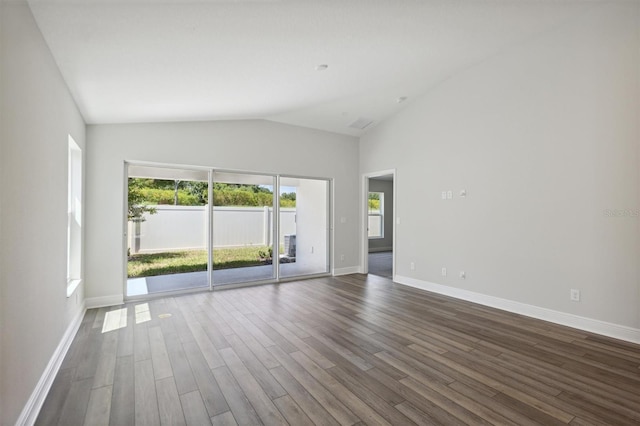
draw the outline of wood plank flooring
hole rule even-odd
[[[528,318],[402,286],[377,276],[352,275],[172,297],[88,311],[37,420],[37,425],[307,425],[430,425],[434,424],[571,425],[640,424],[640,346]]]

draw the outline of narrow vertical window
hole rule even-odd
[[[368,201],[368,235],[369,239],[384,238],[384,192],[369,192]]]
[[[80,283],[82,278],[82,208],[83,204],[82,195],[82,152],[80,148],[70,135],[68,138],[68,210],[67,233],[67,298],[72,294]]]

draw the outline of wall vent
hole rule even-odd
[[[360,117],[355,121],[349,125],[349,127],[358,129],[362,130],[364,129],[373,123],[373,121],[369,119]]]

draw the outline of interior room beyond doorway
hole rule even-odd
[[[394,181],[393,173],[387,175],[372,177],[368,179],[368,194],[367,198],[368,208],[367,216],[368,222],[367,226],[368,244],[368,273],[371,274],[389,278],[393,278],[393,230],[394,214],[393,205],[394,195],[393,193]]]

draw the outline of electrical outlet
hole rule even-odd
[[[453,198],[453,194],[451,190],[448,190],[446,196],[447,194],[447,199],[451,199]]]
[[[441,275],[444,276],[448,275],[447,274],[447,268],[445,267],[443,267],[441,271]]]
[[[580,300],[580,290],[576,289],[571,289],[570,292],[570,300],[575,302],[579,302]]]
[[[346,255],[342,254],[340,256],[340,261],[343,262],[345,261],[345,256]]]
[[[412,262],[410,264],[410,270],[415,270],[415,264],[416,263]]]
[[[464,271],[460,271],[459,274],[460,279],[466,279],[466,273]]]
[[[446,191],[442,191],[441,196],[442,199],[445,200],[447,199],[447,193]]]

